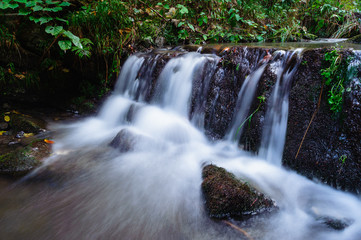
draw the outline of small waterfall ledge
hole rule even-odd
[[[207,136],[214,141],[225,138],[235,140],[243,150],[258,153],[272,162],[278,156],[269,156],[270,152],[282,157],[282,165],[312,179],[316,179],[336,188],[358,193],[361,189],[361,122],[360,118],[361,114],[361,67],[360,63],[361,55],[359,50],[345,49],[341,50],[343,55],[354,57],[351,63],[357,74],[348,82],[345,88],[343,110],[339,117],[335,118],[327,102],[329,88],[325,87],[319,108],[318,101],[323,80],[320,71],[323,65],[324,54],[333,49],[329,48],[314,48],[286,50],[269,47],[247,46],[211,46],[205,47],[187,46],[169,50],[155,50],[148,53],[137,53],[139,61],[135,63],[135,56],[131,60],[132,69],[138,68],[138,75],[129,77],[118,80],[116,91],[122,92],[122,86],[133,84],[132,81],[138,82],[132,94],[133,100],[148,102],[160,101],[161,106],[167,104],[166,96],[157,96],[168,77],[159,75],[171,59],[179,58],[193,52],[191,56],[184,57],[199,62],[185,69],[181,72],[179,82],[188,69],[194,71],[192,90],[189,109],[183,109],[182,114],[189,118],[199,128],[203,128]],[[284,81],[289,78],[286,89],[281,89],[286,98],[280,102],[274,103],[273,108],[280,108],[283,113],[283,121],[279,116],[267,117],[267,110],[271,105],[272,93],[278,85],[278,81]],[[271,121],[279,121],[288,126],[278,129],[264,126]],[[181,70],[173,63],[174,67],[168,67],[167,71],[173,73]],[[263,97],[266,103],[260,103],[259,97]],[[315,111],[317,112],[309,127],[308,126]],[[271,147],[278,151],[267,151]],[[162,83],[156,83],[159,76]],[[346,157],[344,163],[339,159]],[[195,57],[198,53],[201,57]],[[284,101],[288,102],[283,106]]]

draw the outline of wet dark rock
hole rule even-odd
[[[249,185],[247,182],[236,179],[234,175],[228,172],[224,169],[213,165],[208,165],[203,168],[202,177],[203,177],[202,190],[205,200],[205,204],[210,217],[214,218],[237,217],[243,217],[262,212],[264,210],[274,207],[274,202]]]
[[[167,143],[161,141],[158,139],[154,139],[148,136],[141,134],[138,133],[128,129],[122,129],[113,139],[108,145],[112,147],[119,150],[121,153],[125,153],[130,151],[146,149],[154,149],[156,148],[161,149],[166,145],[163,145]]]
[[[134,150],[134,145],[135,145],[137,141],[137,137],[127,129],[122,129],[114,138],[110,143],[109,145],[114,148],[118,149],[121,152],[126,152]]]
[[[335,230],[342,230],[350,226],[353,223],[349,220],[345,219],[337,219],[329,217],[321,217],[319,220],[330,228],[334,229]]]
[[[318,100],[321,90],[323,81],[320,72],[324,55],[328,49],[315,49],[304,52],[302,62],[294,79],[294,83],[290,93],[289,115],[285,148],[283,156],[283,162],[285,166],[289,167],[310,178],[316,178],[327,184],[340,189],[356,192],[361,191],[361,164],[360,160],[361,155],[360,144],[361,123],[360,119],[361,113],[360,108],[353,104],[359,93],[357,86],[345,86],[353,90],[349,92],[345,91],[344,98],[343,113],[339,116],[335,116],[331,111],[327,100],[330,87],[324,86],[320,106],[308,130],[298,155],[297,152],[312,116],[317,108]],[[344,52],[345,58],[350,53],[346,51]],[[352,82],[348,84],[356,84]]]
[[[320,71],[324,66],[324,57],[325,53],[334,49],[305,49],[302,54],[302,59],[297,71],[294,76],[289,98],[289,113],[285,147],[283,157],[283,165],[311,179],[316,178],[333,187],[358,193],[361,189],[361,123],[360,119],[361,113],[361,72],[360,67],[356,71],[358,78],[346,83],[344,97],[343,112],[336,117],[331,110],[327,98],[331,87],[324,85],[320,107],[308,130],[298,155],[298,150],[312,116],[316,110],[323,80]],[[268,54],[265,48],[235,46],[223,52],[222,59],[211,81],[206,105],[205,128],[207,135],[212,139],[219,139],[223,138],[232,120],[239,91],[247,75],[256,68],[258,64]],[[260,146],[266,111],[276,78],[274,70],[271,66],[267,66],[258,84],[254,99],[250,108],[249,114],[255,111],[259,105],[258,96],[264,96],[266,100],[245,126],[239,142],[240,147],[249,151],[257,152]],[[343,59],[352,56],[352,51],[342,49]],[[267,50],[275,57],[276,48]]]
[[[255,47],[251,48],[239,47],[236,46],[222,51],[222,58],[210,84],[210,91],[208,94],[208,98],[206,110],[205,129],[212,138],[219,139],[225,135],[233,116],[237,102],[238,94],[245,79],[250,73],[258,67],[260,62],[267,54],[268,49],[264,49]]]

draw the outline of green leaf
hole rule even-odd
[[[83,48],[81,42],[80,44],[80,40],[79,37],[75,36],[74,34],[69,31],[64,31],[63,34],[69,38],[75,46],[80,47],[78,48]]]
[[[8,9],[10,6],[10,4],[6,2],[0,2],[0,9],[3,10]]]
[[[45,0],[46,4],[50,5],[55,4],[59,3],[58,2],[54,2],[50,0],[46,0],[46,2]]]
[[[65,19],[57,17],[55,19],[59,21],[64,22],[68,25],[69,25],[69,21]]]
[[[207,35],[203,35],[203,38],[206,42],[207,38]]]
[[[34,1],[28,1],[30,2],[26,2],[25,6],[28,7],[32,7],[36,6],[36,2]]]
[[[24,15],[22,16],[28,15],[32,12],[30,10],[25,8],[21,8],[20,10],[19,8],[19,15]]]
[[[45,32],[46,32],[54,36],[56,36],[60,34],[63,30],[63,27],[61,26],[48,26],[45,28]]]
[[[44,8],[43,11],[56,12],[63,10],[62,9],[62,7],[54,7],[52,8]]]
[[[68,2],[63,2],[58,5],[60,7],[69,7],[70,5],[70,3]]]
[[[180,27],[186,23],[184,22],[178,22],[180,23],[176,26],[179,27]]]
[[[45,16],[47,17],[40,17],[39,20],[41,25],[45,23],[49,22],[54,19],[51,17]]]
[[[195,31],[195,29],[193,25],[189,23],[188,24],[189,28],[193,31]]]
[[[14,4],[12,4],[10,2],[9,7],[9,8],[14,9],[20,6],[16,3]]]
[[[15,0],[16,2],[21,3],[27,3],[29,1],[27,0]]]
[[[38,18],[36,18],[32,16],[29,17],[30,20],[35,22],[36,23],[37,23],[41,20]]]
[[[43,7],[38,5],[37,5],[33,7],[33,11],[35,12],[38,11],[43,10]]]
[[[70,40],[62,40],[58,42],[58,44],[62,51],[63,50],[65,51],[71,49],[72,44]]]

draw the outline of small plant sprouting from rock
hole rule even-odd
[[[250,123],[254,114],[258,112],[262,104],[263,103],[264,103],[266,99],[265,96],[261,95],[262,96],[258,96],[257,99],[259,99],[259,104],[255,111],[253,112],[241,123],[236,132],[235,137],[236,138],[243,126],[246,122],[248,119],[249,123]]]
[[[330,87],[328,98],[328,102],[330,106],[331,111],[333,111],[335,115],[342,111],[343,99],[343,94],[345,90],[344,85],[348,78],[347,71],[347,64],[349,60],[343,60],[342,54],[341,56],[335,48],[331,51],[326,53],[324,59],[328,67],[321,69],[321,74],[325,81],[325,85]]]
[[[347,157],[347,155],[343,154],[345,155],[340,156],[339,160],[340,160],[342,164],[345,164]]]

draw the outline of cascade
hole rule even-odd
[[[208,99],[217,69],[222,68],[220,57],[212,54],[201,54],[201,49],[196,53],[170,51],[133,55],[124,63],[113,94],[106,101],[97,115],[75,123],[52,125],[56,135],[53,155],[42,166],[7,192],[12,197],[20,199],[19,191],[26,189],[26,181],[45,172],[56,180],[49,186],[30,189],[31,199],[22,206],[10,205],[10,210],[0,218],[0,235],[6,239],[200,239],[240,239],[240,233],[208,218],[200,188],[202,181],[202,167],[209,163],[224,167],[238,178],[244,179],[272,198],[277,203],[277,211],[252,218],[241,223],[243,228],[254,239],[296,239],[319,239],[324,240],[361,239],[361,202],[358,197],[312,181],[280,166],[287,124],[288,106],[288,96],[294,74],[300,62],[300,50],[274,52],[272,61],[260,64],[259,59],[251,63],[253,67],[238,91],[236,107],[225,138],[214,141],[207,139],[204,127],[206,104],[216,104],[214,99]],[[255,89],[268,67],[275,73],[276,81],[268,100],[261,145],[258,155],[240,150],[233,141],[234,135],[238,139],[242,133],[236,130],[248,115],[255,93]],[[347,225],[341,232],[328,227],[323,222],[334,219]]]

